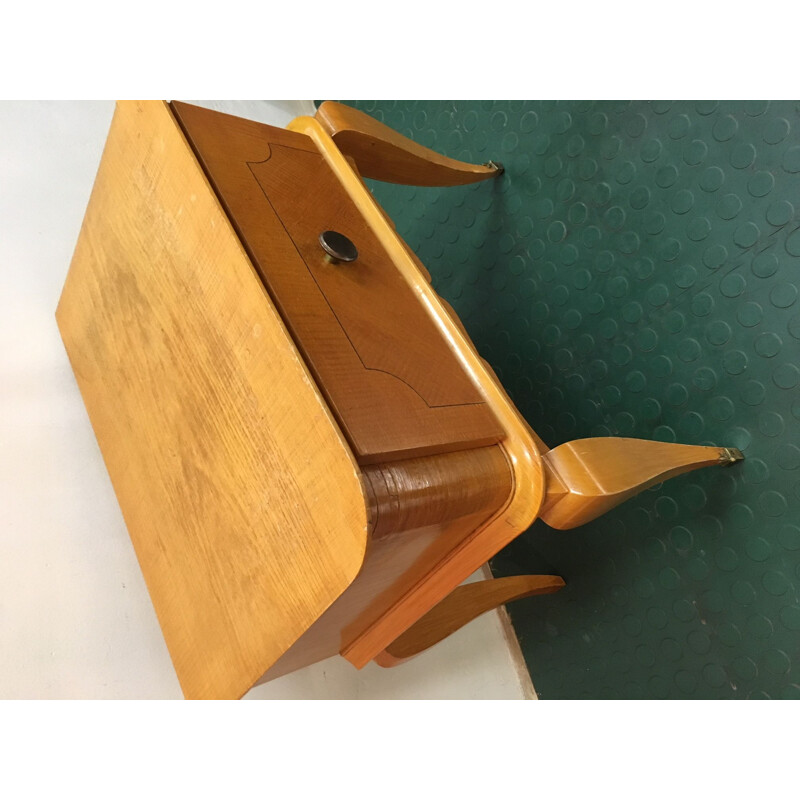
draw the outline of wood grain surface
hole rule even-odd
[[[537,595],[554,593],[566,585],[562,577],[551,575],[521,575],[475,582],[459,586],[449,595],[393,642],[374,660],[382,666],[392,667],[419,654],[438,643],[482,614],[514,600]]]
[[[411,459],[362,468],[372,521],[373,534],[363,568],[351,586],[263,678],[268,680],[338,653],[384,616],[416,585],[507,504],[513,489],[513,476],[507,457],[499,446],[476,450]],[[398,635],[415,620],[398,614],[390,627]]]
[[[601,437],[576,440],[558,446],[543,455],[547,478],[547,494],[539,516],[550,526],[560,529],[568,529],[584,524],[651,486],[689,471],[740,459],[741,452],[719,447],[686,445],[628,438]]]
[[[322,102],[316,113],[316,118],[330,135],[341,152],[355,161],[362,176],[387,182],[421,186],[450,186],[472,183],[496,177],[500,172],[497,166],[473,165],[443,156],[411,140],[366,114],[350,107],[331,101]]]
[[[119,103],[57,313],[58,323],[183,690],[188,698],[238,698],[297,640],[348,586],[361,568],[367,542],[366,507],[355,459],[168,107],[161,102]]]
[[[487,403],[420,300],[398,272],[389,253],[355,203],[339,169],[334,169],[308,136],[177,102],[171,105],[317,381],[362,464],[495,444],[504,433]],[[332,264],[317,241],[324,230],[336,230],[354,241],[360,256],[350,264]],[[361,183],[348,163],[342,159],[347,177]]]
[[[355,581],[306,633],[262,678],[263,682],[337,654],[345,655],[348,647],[359,640],[377,623],[388,619],[386,641],[381,637],[374,641],[375,651],[359,667],[365,665],[421,616],[413,605],[409,614],[397,614],[394,607],[422,580],[478,529],[486,525],[494,512],[483,511],[441,524],[435,524],[389,536],[371,542],[365,564]],[[443,578],[450,592],[455,586],[449,586],[449,576],[444,573]],[[370,649],[374,643],[371,636],[367,641]]]
[[[513,487],[513,478],[510,467],[502,449],[499,445],[469,450],[367,466],[363,468],[362,473],[369,504],[373,539],[438,523],[444,523],[457,518],[483,511],[494,511],[502,507],[509,497]]]

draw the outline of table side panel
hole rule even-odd
[[[485,562],[527,528],[536,517],[545,494],[545,478],[538,446],[541,442],[513,404],[504,389],[430,285],[381,209],[318,121],[310,117],[299,117],[290,124],[289,129],[309,136],[346,186],[351,197],[392,258],[400,274],[428,309],[431,317],[463,367],[471,376],[503,429],[504,435],[500,445],[511,467],[513,478],[513,491],[506,505],[454,542],[452,549],[447,552],[377,620],[363,631],[342,651],[342,655],[357,667],[362,667]]]
[[[265,681],[345,650],[368,628],[381,618],[406,594],[467,538],[506,505],[513,490],[513,477],[509,463],[500,445],[478,449],[366,467],[363,471],[370,499],[371,516],[375,519],[372,539],[363,568],[354,582],[320,619],[264,676]],[[414,621],[397,618],[394,636],[400,635]]]

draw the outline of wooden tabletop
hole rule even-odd
[[[351,583],[361,566],[368,538],[365,504],[356,464],[301,358],[167,106],[161,102],[119,103],[59,307],[57,320],[184,693],[189,698],[240,697]]]

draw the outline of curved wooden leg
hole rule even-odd
[[[389,667],[394,666],[415,656],[434,645],[482,614],[508,602],[525,597],[556,592],[566,584],[561,577],[548,575],[525,575],[481,581],[460,586],[421,618],[374,659],[380,666]]]
[[[449,186],[473,183],[497,176],[503,172],[502,165],[491,162],[486,165],[474,165],[448,158],[416,143],[360,111],[332,101],[325,101],[318,109],[315,116],[331,136],[341,152],[355,161],[362,176],[387,182],[421,186]]]
[[[572,528],[590,521],[652,485],[686,472],[712,465],[727,466],[744,458],[739,449],[686,445],[636,439],[607,437],[576,440],[559,446],[543,454],[547,485],[546,496],[538,516],[557,530]]]

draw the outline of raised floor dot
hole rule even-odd
[[[792,524],[786,524],[781,526],[778,532],[778,543],[786,550],[792,552],[800,550],[800,527]]]
[[[691,191],[684,189],[677,191],[673,198],[672,197],[671,207],[674,213],[679,214],[685,214],[694,206],[694,197]]]
[[[699,342],[693,338],[688,338],[681,341],[678,346],[677,351],[678,357],[683,361],[688,363],[697,359],[701,353],[701,347]]]
[[[800,448],[791,443],[783,442],[777,449],[775,453],[775,458],[778,464],[782,469],[791,471],[800,468]]]
[[[744,403],[750,406],[757,406],[764,402],[766,394],[765,386],[757,380],[748,380],[740,389],[740,397]]]
[[[735,146],[731,152],[730,161],[731,165],[737,169],[745,169],[754,163],[756,156],[756,148],[750,143],[744,142]]]
[[[762,493],[759,497],[759,506],[763,513],[770,517],[780,517],[786,512],[787,504],[785,497],[780,493],[774,490],[770,490]]]
[[[783,118],[776,118],[769,121],[764,128],[763,138],[766,143],[772,145],[778,144],[788,136],[790,128],[789,122]]]
[[[578,155],[584,150],[585,144],[583,137],[578,134],[574,134],[568,141],[566,147],[567,154],[571,157],[574,157]]]
[[[584,158],[580,160],[578,174],[581,180],[590,180],[597,172],[599,168],[597,161],[591,158]]]
[[[706,169],[700,178],[699,184],[704,191],[709,193],[717,191],[723,184],[725,180],[725,174],[722,169],[716,166],[711,166]]]
[[[640,158],[646,163],[651,163],[657,160],[663,150],[661,142],[656,138],[645,141],[640,151]]]
[[[772,225],[777,226],[785,225],[794,215],[794,208],[790,202],[785,200],[779,200],[771,204],[767,210],[766,217],[767,221]]]
[[[770,557],[772,550],[772,546],[767,540],[762,537],[756,537],[748,539],[745,546],[745,550],[750,560],[759,563],[766,561]]]
[[[520,121],[520,131],[523,133],[530,133],[538,124],[538,114],[532,110],[526,112],[522,117]],[[475,115],[475,120],[470,122],[471,126],[468,130],[472,130],[477,124],[477,115]],[[469,112],[470,114],[474,114],[474,112]],[[465,128],[466,126],[466,119],[465,121]]]
[[[679,333],[684,329],[686,321],[684,314],[677,310],[672,310],[663,318],[663,323],[666,330],[671,333]]]
[[[713,688],[719,688],[726,684],[727,678],[726,671],[718,664],[707,664],[703,669],[703,678],[706,684]]]
[[[782,344],[781,338],[774,333],[766,332],[755,338],[754,348],[757,354],[765,358],[769,358],[774,357],[780,351]]]
[[[800,145],[794,145],[796,146],[789,147],[784,154],[782,162],[783,169],[787,172],[792,173],[800,172]]]
[[[679,139],[684,137],[689,131],[691,124],[688,115],[682,114],[673,118],[670,122],[668,129],[668,135],[673,139]]]
[[[721,197],[717,205],[716,210],[719,217],[725,220],[733,219],[742,210],[742,201],[735,193],[727,193]]]
[[[651,235],[656,235],[662,231],[663,231],[665,224],[665,216],[660,212],[653,212],[646,219],[644,225],[646,232]]]
[[[714,320],[707,325],[705,330],[706,338],[711,345],[720,346],[728,342],[732,334],[730,326],[724,320]]]
[[[619,235],[618,244],[618,248],[622,253],[631,254],[635,252],[639,249],[640,241],[638,234],[633,231],[625,231]]]
[[[692,379],[692,382],[695,387],[702,391],[709,391],[715,388],[717,381],[717,376],[713,369],[706,367],[700,367],[695,372]]]
[[[720,291],[725,297],[732,298],[740,296],[744,291],[746,287],[746,282],[743,276],[738,273],[730,273],[724,277],[720,282]]]
[[[615,176],[616,182],[622,185],[627,185],[633,180],[636,174],[636,166],[631,162],[626,160],[617,170]]]
[[[696,581],[702,581],[706,579],[710,573],[709,565],[703,559],[695,557],[689,561],[687,568],[687,572],[692,579]]]
[[[701,241],[708,237],[711,230],[711,224],[707,217],[698,217],[691,220],[687,226],[687,237],[693,241]]]
[[[744,102],[745,113],[749,116],[753,117],[762,115],[766,112],[770,104],[770,100],[753,100]]]
[[[747,621],[747,634],[757,639],[769,639],[775,631],[775,627],[770,620],[762,614],[753,614]]]
[[[669,188],[676,182],[679,173],[676,167],[672,165],[666,165],[658,170],[656,174],[656,184],[662,188]]]
[[[742,466],[742,474],[746,483],[751,484],[755,484],[764,483],[769,477],[769,469],[767,465],[763,460],[755,458],[747,458]]]
[[[708,269],[715,270],[720,268],[726,261],[728,256],[727,250],[722,244],[715,244],[705,249],[703,253],[703,263]]]
[[[750,247],[755,244],[758,240],[760,233],[758,226],[754,223],[749,221],[738,226],[734,234],[734,241],[739,247],[746,248]]]
[[[738,557],[735,551],[729,547],[722,547],[715,555],[715,562],[719,568],[724,571],[734,571],[738,565]]]
[[[725,115],[717,119],[714,124],[712,130],[712,134],[715,139],[720,142],[725,142],[732,138],[738,129],[738,123],[734,117],[730,115]]]
[[[695,139],[685,145],[683,152],[683,159],[686,164],[692,166],[697,166],[704,160],[708,152],[708,146],[701,140]]]
[[[691,305],[691,309],[693,314],[698,317],[704,317],[710,314],[713,310],[715,305],[713,296],[704,292],[694,296]]]
[[[783,282],[775,285],[770,292],[770,302],[777,308],[787,308],[791,306],[796,302],[798,295],[798,289],[794,284]]]
[[[724,421],[731,418],[734,412],[734,406],[730,398],[723,396],[713,397],[709,405],[710,412],[717,420]]]
[[[779,264],[777,258],[773,252],[761,252],[753,260],[751,267],[753,274],[760,278],[767,278],[772,276],[778,269]],[[800,237],[798,237],[797,243],[799,248],[797,255],[800,255]]]
[[[774,370],[772,375],[773,381],[779,388],[786,389],[792,389],[800,383],[800,371],[797,366],[791,363],[786,363],[779,366]]]
[[[748,581],[738,580],[731,587],[731,596],[739,605],[746,606],[752,605],[756,597],[756,593],[752,585]]]
[[[774,187],[775,180],[772,174],[766,171],[758,171],[748,180],[748,192],[754,197],[760,198],[765,196],[771,192]]]
[[[673,605],[673,615],[679,620],[683,622],[688,622],[695,618],[697,613],[693,604],[686,600],[678,600]]]
[[[747,302],[740,306],[737,312],[737,320],[742,327],[750,328],[754,327],[760,323],[763,317],[763,309],[757,302]]]
[[[758,669],[756,664],[751,658],[744,656],[739,656],[732,662],[733,670],[739,678],[746,680],[750,680],[756,677],[758,673]]]
[[[771,437],[776,437],[782,435],[785,429],[785,424],[782,416],[776,412],[768,411],[770,412],[763,412],[759,415],[758,422],[759,429],[762,434]]]
[[[800,606],[796,605],[789,605],[780,610],[779,617],[781,623],[787,630],[794,631],[800,631]]]
[[[771,673],[777,675],[782,675],[788,673],[791,666],[791,662],[788,656],[784,651],[777,649],[770,649],[763,654],[762,661],[766,670]]]
[[[741,633],[736,625],[727,622],[720,625],[717,629],[717,634],[720,640],[727,646],[734,647],[740,643],[742,639]]]

